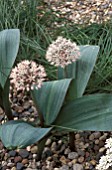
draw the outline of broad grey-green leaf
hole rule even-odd
[[[19,46],[20,38],[20,34],[19,29],[6,29],[8,30],[4,30],[0,32],[0,83],[2,87],[3,88],[4,88],[6,81],[9,75],[13,65],[16,58]]]
[[[10,149],[17,148],[24,148],[40,140],[49,132],[50,132],[51,128],[38,128],[34,127],[31,125],[23,121],[17,121],[11,120],[13,121],[8,121],[8,122],[2,125],[1,130],[1,139],[5,147]]]
[[[82,97],[75,100],[67,104],[63,107],[56,120],[55,125],[65,129],[68,130],[81,130],[100,131],[112,131],[112,95],[108,94],[98,94],[96,95],[91,95]]]
[[[37,90],[38,89],[34,89],[32,92],[32,97],[34,101],[36,106],[39,110],[39,113],[43,115],[44,119],[46,124],[49,125],[54,122],[62,106],[68,89],[71,81],[71,79],[64,79],[62,80],[52,81],[48,82],[44,82],[41,88]]]
[[[81,53],[79,60],[75,61],[77,62],[71,64],[67,66],[65,71],[64,73],[64,69],[60,68],[58,70],[58,77],[59,79],[66,78],[74,78],[74,83],[73,83],[75,90],[72,87],[72,91],[71,89],[72,98],[76,98],[76,94],[77,92],[77,97],[81,97],[82,96],[87,85],[89,79],[94,67],[97,57],[99,49],[99,47],[97,46],[86,45],[84,46],[79,46],[80,50],[80,55]],[[75,96],[75,97],[73,97],[73,95],[75,95]],[[75,92],[75,94],[74,94],[74,90]]]

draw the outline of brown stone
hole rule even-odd
[[[22,160],[21,156],[16,156],[14,159],[15,164],[16,163],[19,162],[23,161]]]
[[[27,164],[28,164],[29,160],[27,159],[23,159],[22,162],[24,165]]]

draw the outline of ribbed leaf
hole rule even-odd
[[[24,148],[32,144],[33,144],[43,138],[51,129],[52,128],[36,128],[25,122],[19,121],[10,121],[6,123],[1,126],[1,139],[5,147],[10,149],[19,148]]]
[[[0,32],[0,83],[2,87],[3,88],[4,88],[7,78],[9,75],[13,65],[16,58],[17,52],[18,52],[20,37],[20,33],[18,29],[8,29],[10,30],[5,30]]]
[[[67,130],[81,130],[100,131],[111,131],[112,129],[112,95],[106,94],[98,94],[96,95],[85,96],[72,101],[72,102],[65,105],[59,114],[57,119],[55,123],[54,124],[63,128]]]
[[[71,81],[71,79],[62,79],[64,80],[52,81],[48,82],[44,82],[43,86],[39,89],[34,89],[32,92],[32,97],[34,101],[36,106],[39,110],[40,114],[43,114],[44,119],[46,124],[50,125],[50,124],[54,122],[61,108],[64,101],[64,99],[66,95],[69,85]]]
[[[97,53],[98,55],[99,47],[97,46],[93,46],[87,45],[85,46],[78,46],[80,47],[80,51],[81,55],[79,60],[76,60],[78,61],[74,63],[67,66],[65,71],[61,68],[58,69],[58,77],[59,79],[66,78],[74,78],[74,84],[73,82],[74,89],[73,87],[70,93],[72,99],[76,97],[76,93],[77,93],[77,97],[81,97],[82,96],[87,85],[89,79],[92,72],[97,58]],[[75,90],[75,94],[74,92]]]

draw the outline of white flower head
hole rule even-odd
[[[31,89],[33,89],[33,87],[35,84],[37,88],[40,88],[42,84],[43,81],[45,80],[46,74],[44,67],[41,65],[37,65],[34,61],[24,60],[22,62],[18,63],[16,67],[12,69],[12,71],[10,77],[11,80],[10,81],[13,88],[17,91],[21,90],[22,91],[24,92],[25,90],[28,91]]]
[[[67,39],[60,36],[59,36],[56,41],[53,41],[52,44],[50,44],[46,53],[46,59],[53,65],[58,66],[56,67],[61,66],[63,68],[67,65],[72,63],[73,62],[74,62],[79,58],[80,54],[79,47],[75,44],[77,43],[73,43],[69,40],[67,40]]]
[[[112,148],[112,138],[108,138],[110,139],[107,139],[105,143],[106,143],[105,147],[108,148]]]
[[[106,145],[105,146],[107,149],[105,157],[104,155],[100,158],[99,163],[96,167],[96,169],[101,170],[105,170],[112,166],[112,138],[110,138],[106,140]]]

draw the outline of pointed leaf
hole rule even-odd
[[[73,89],[73,87],[71,91],[72,97],[73,99],[73,95],[75,95],[74,99],[76,97],[76,93],[77,93],[77,97],[81,97],[82,96],[87,85],[89,79],[92,72],[97,58],[97,53],[98,55],[99,47],[97,46],[93,46],[87,45],[85,46],[78,46],[80,47],[80,51],[81,55],[79,60],[77,60],[77,62],[71,64],[66,67],[66,74],[65,74],[63,69],[61,68],[58,69],[58,77],[59,79],[66,78],[74,78],[74,83],[73,83],[75,90],[75,94]]]
[[[4,88],[6,81],[9,75],[13,65],[16,58],[17,52],[18,52],[20,37],[20,33],[18,29],[8,29],[10,30],[5,30],[0,32],[0,83],[2,87],[3,88]]]
[[[39,89],[34,89],[32,92],[32,97],[35,103],[35,104],[39,110],[40,114],[42,114],[44,118],[46,124],[49,125],[53,122],[54,122],[61,108],[64,101],[64,99],[66,95],[69,85],[71,81],[71,79],[62,79],[64,80],[52,81],[48,82],[44,82],[42,87]]]
[[[24,148],[40,140],[49,132],[50,132],[51,128],[36,128],[29,124],[25,122],[21,121],[10,121],[2,125],[1,132],[1,139],[5,147],[10,149],[17,148]]]
[[[100,131],[111,131],[112,129],[112,95],[106,94],[99,94],[95,95],[91,95],[82,97],[75,100],[70,103],[66,104],[63,108],[59,114],[57,119],[55,123],[54,123],[55,125],[65,129],[72,130],[81,130]]]

